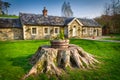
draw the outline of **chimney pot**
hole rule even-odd
[[[43,10],[42,13],[43,11],[43,16],[45,16],[46,18],[47,14],[47,10],[45,6]]]

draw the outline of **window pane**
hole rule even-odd
[[[48,33],[48,28],[44,28],[44,32],[47,33]]]
[[[59,33],[58,28],[55,28],[55,33]]]
[[[36,34],[36,28],[32,28],[32,34]]]

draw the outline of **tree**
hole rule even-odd
[[[82,48],[78,46],[73,44],[69,44],[69,47],[67,48],[51,48],[51,46],[43,46],[39,47],[35,54],[34,54],[30,60],[32,65],[33,65],[33,66],[29,72],[22,78],[24,80],[30,76],[33,75],[37,75],[41,73],[45,73],[49,75],[49,76],[52,75],[56,75],[58,77],[63,74],[68,72],[66,70],[67,68],[72,69],[77,69],[75,68],[82,69],[86,69],[95,68],[95,64],[100,62],[95,59],[95,56],[92,55],[83,50]]]
[[[111,0],[111,4],[105,4],[105,8],[104,13],[103,15],[97,18],[95,18],[96,21],[101,24],[107,28],[109,28],[109,32],[112,33],[120,33],[120,1],[118,0]]]
[[[9,8],[11,4],[7,2],[4,2],[5,10],[6,10],[6,14],[8,14],[8,8]]]
[[[106,3],[105,6],[104,15],[110,15],[110,5]]]
[[[11,4],[9,2],[5,2],[1,0],[0,1],[0,14],[6,13],[7,15],[8,13],[8,8],[9,8]]]
[[[72,17],[73,15],[73,11],[72,11],[69,1],[68,3],[64,2],[61,9],[62,16],[67,17]]]
[[[119,13],[120,10],[119,11],[120,6],[120,1],[118,0],[117,1],[115,0],[110,1],[112,2],[111,5],[111,9],[112,15],[119,14],[120,14],[120,11]]]
[[[120,1],[118,0],[111,0],[111,4],[107,4],[106,2],[105,7],[105,11],[104,9],[105,15],[111,15],[120,14]]]
[[[0,0],[0,16],[2,13],[2,6],[3,2]]]

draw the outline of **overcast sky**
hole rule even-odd
[[[42,11],[44,6],[46,7],[48,11],[48,15],[59,16],[61,16],[61,10],[62,4],[65,2],[63,1],[70,2],[71,7],[74,14],[73,15],[74,17],[89,18],[93,18],[101,15],[102,14],[104,9],[105,3],[110,3],[111,0],[4,0],[2,1],[6,1],[10,3],[11,3],[11,5],[9,9],[9,14],[12,14],[19,15],[19,12],[28,13],[42,14]]]

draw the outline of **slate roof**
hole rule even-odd
[[[62,26],[66,25],[68,22],[69,21],[71,20],[66,20],[66,17],[50,16],[46,16],[46,17],[40,14],[32,14],[20,13],[20,19],[22,23],[22,24],[35,25],[51,25],[56,26],[54,25]]]
[[[55,25],[59,26],[63,26],[66,25],[71,22],[74,18],[74,17],[69,18],[67,17],[62,17],[54,16],[50,16],[44,17],[43,15],[39,14],[34,14],[20,13],[20,18],[22,22],[22,24],[37,25],[48,25],[57,26]],[[87,19],[77,18],[84,26],[96,27],[100,26],[97,22],[91,19]]]
[[[21,23],[22,24],[28,25],[26,24],[31,25],[42,25],[51,26],[49,25],[54,26],[63,26],[67,25],[74,19],[76,19],[74,17],[70,18],[66,17],[50,16],[48,16],[44,17],[43,15],[39,14],[31,14],[25,13],[21,13],[19,14],[20,18],[20,19],[5,18],[0,18],[0,27],[3,28],[8,27],[12,27],[21,28],[22,27]],[[100,26],[96,21],[91,19],[87,19],[77,18],[83,25],[83,26],[94,27],[100,27]]]
[[[7,18],[0,18],[0,28],[10,28],[8,27],[12,28],[10,27],[21,28],[22,27],[19,19]]]
[[[91,19],[87,19],[83,18],[85,19],[79,18],[78,19],[84,26],[95,27],[100,27],[102,26],[95,21],[96,20]]]

